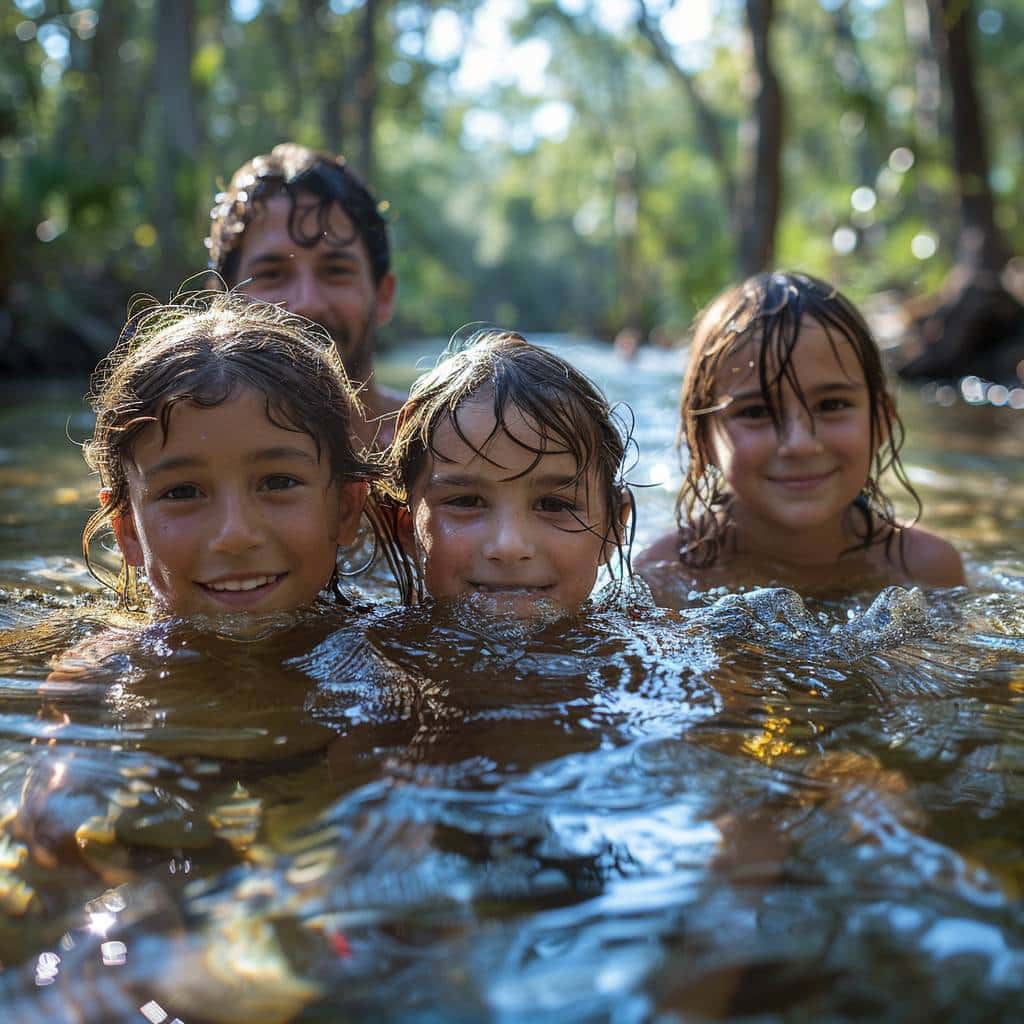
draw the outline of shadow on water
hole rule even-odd
[[[62,438],[75,396],[47,396],[0,417],[6,521],[0,564],[0,990],[4,1021],[376,1021],[1017,1020],[1024,975],[1024,783],[1024,562],[1021,558],[1021,428],[1012,411],[908,403],[911,471],[932,526],[947,532],[967,556],[973,589],[925,594],[895,587],[826,601],[775,588],[702,596],[683,612],[650,609],[641,591],[598,593],[587,616],[522,623],[487,616],[479,608],[397,609],[375,576],[367,588],[383,601],[264,623],[256,635],[117,615],[73,556],[92,487]],[[640,544],[666,529],[671,517],[674,367],[662,361],[621,374],[606,351],[572,345],[583,368],[637,407],[638,480],[665,480],[640,492]]]

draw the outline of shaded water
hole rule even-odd
[[[909,437],[905,456],[932,526],[966,554],[972,590],[923,594],[899,589],[807,602],[782,589],[703,597],[684,613],[644,610],[641,594],[607,594],[581,622],[521,625],[479,615],[366,606],[354,615],[312,615],[250,641],[179,625],[116,620],[75,556],[94,490],[66,434],[89,434],[76,387],[9,396],[0,419],[0,823],[0,1000],[6,1021],[219,1021],[584,1021],[1017,1019],[1024,974],[1024,547],[1024,413],[990,406],[941,406],[901,396]],[[570,345],[574,361],[637,412],[639,507],[638,546],[669,527],[676,472],[671,446],[679,372],[672,356],[650,352],[628,370],[598,346]],[[61,682],[46,681],[52,657],[77,644],[91,665]],[[398,381],[410,379],[415,353],[384,368]]]

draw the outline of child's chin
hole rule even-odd
[[[213,633],[230,638],[245,639],[261,638],[293,627],[310,614],[311,608],[304,607],[279,611],[215,611],[211,613],[205,610],[188,613],[165,613],[166,617],[188,626],[200,633]]]

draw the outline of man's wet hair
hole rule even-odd
[[[236,285],[243,237],[248,226],[266,202],[278,196],[286,196],[290,204],[288,233],[297,246],[311,249],[323,237],[340,244],[350,243],[354,236],[338,237],[331,229],[331,208],[336,205],[347,215],[367,251],[374,283],[378,284],[390,270],[390,251],[386,222],[382,212],[387,204],[378,202],[343,158],[293,143],[281,143],[269,153],[253,157],[235,172],[226,189],[217,194],[211,212],[210,236],[205,240],[209,253],[209,266],[230,286]]]

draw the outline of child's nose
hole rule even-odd
[[[495,515],[492,527],[485,549],[486,558],[501,561],[515,561],[531,558],[533,554],[533,547],[527,521],[517,513]]]
[[[258,546],[262,541],[262,532],[258,517],[245,500],[237,496],[225,495],[218,504],[219,520],[212,531],[211,546],[212,550],[228,554],[238,554]]]
[[[821,453],[825,448],[818,438],[813,417],[802,409],[787,415],[782,424],[779,435],[779,455],[796,456]]]

